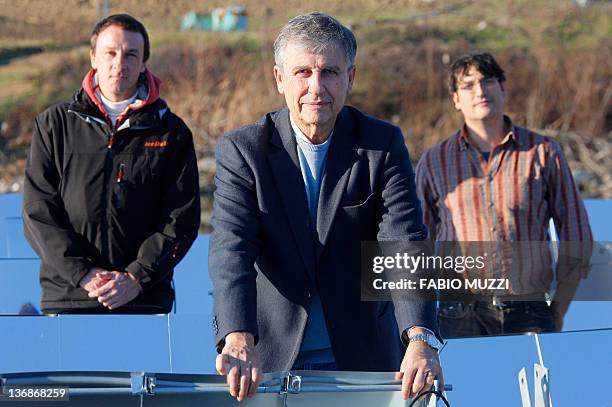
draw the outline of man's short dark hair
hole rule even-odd
[[[143,62],[147,62],[150,54],[150,41],[146,30],[143,24],[133,17],[127,14],[116,14],[107,17],[99,21],[94,27],[91,35],[90,42],[92,51],[95,51],[98,35],[109,26],[114,25],[121,27],[125,30],[141,34],[144,41],[144,49]]]
[[[503,69],[499,65],[495,60],[491,54],[487,52],[476,51],[464,55],[458,58],[451,63],[448,74],[448,87],[451,94],[457,92],[457,83],[461,76],[465,75],[471,67],[475,68],[486,78],[495,77],[501,85],[506,79]]]

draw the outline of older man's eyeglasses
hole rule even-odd
[[[481,89],[490,88],[494,86],[498,83],[498,79],[495,77],[487,77],[489,78],[484,78],[478,81],[467,81],[462,83],[457,86],[458,90],[465,92],[472,92],[476,89],[476,85],[479,84]]]

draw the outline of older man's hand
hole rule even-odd
[[[221,375],[227,375],[227,382],[231,396],[236,397],[238,401],[243,401],[247,396],[251,397],[256,394],[258,386],[261,380],[261,367],[257,353],[254,344],[254,338],[252,334],[247,332],[232,332],[225,337],[225,345],[216,360],[216,370]]]
[[[97,273],[97,277],[102,280],[106,281],[104,285],[100,286],[89,293],[89,298],[97,298],[100,303],[111,310],[123,306],[138,296],[142,289],[136,277],[129,273],[116,271],[103,271]]]
[[[402,380],[402,385],[401,389],[402,395],[405,400],[410,397],[414,397],[420,393],[429,390],[433,385],[435,378],[439,381],[441,390],[444,386],[444,380],[439,358],[438,352],[430,347],[424,341],[414,341],[409,344],[400,367],[400,372],[396,373],[396,380]]]

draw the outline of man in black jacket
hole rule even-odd
[[[92,67],[72,101],[53,105],[36,117],[31,147],[26,166],[24,189],[23,218],[26,237],[41,259],[42,310],[46,313],[168,313],[172,308],[174,293],[171,283],[174,268],[185,254],[196,237],[200,218],[198,175],[192,135],[183,121],[171,112],[159,95],[160,80],[145,67],[149,54],[149,39],[144,26],[130,15],[121,14],[108,17],[97,23],[92,33],[90,54]]]

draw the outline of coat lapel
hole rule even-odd
[[[346,188],[352,166],[356,158],[354,126],[348,109],[344,108],[338,116],[334,129],[333,136],[328,154],[326,168],[322,180],[319,197],[316,228],[318,237],[316,248],[316,259],[318,260],[325,246],[339,206]]]
[[[315,255],[313,233],[307,203],[305,187],[297,154],[297,144],[290,125],[288,108],[284,108],[274,117],[275,127],[270,140],[272,145],[268,157],[268,161],[284,207],[290,226],[311,279],[314,283]]]

